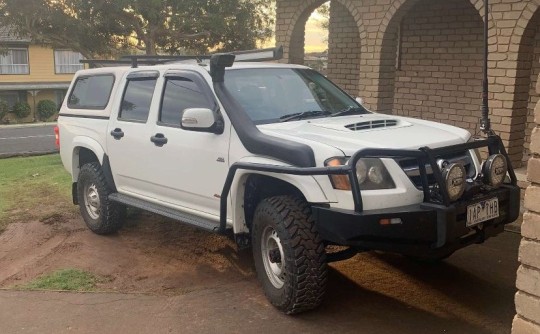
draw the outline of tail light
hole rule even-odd
[[[57,126],[54,127],[55,139],[55,145],[57,149],[60,149],[60,140],[59,127]]]

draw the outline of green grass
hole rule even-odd
[[[91,291],[95,290],[96,284],[103,280],[91,273],[76,269],[62,269],[40,277],[25,285],[19,286],[17,287],[24,290],[55,290],[78,291]]]
[[[72,214],[74,207],[71,203],[71,178],[69,174],[63,167],[59,154],[34,157],[0,159],[0,233],[10,222],[23,222],[31,220],[37,220],[56,215]]]

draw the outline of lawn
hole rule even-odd
[[[34,157],[0,159],[0,232],[4,230],[9,223],[36,220],[45,220],[51,217],[62,217],[73,216],[76,208],[71,201],[71,178],[69,174],[63,167],[59,154]]]
[[[61,269],[49,274],[38,277],[31,282],[25,285],[15,287],[24,290],[53,290],[76,291],[92,291],[96,289],[96,284],[103,281],[103,279],[91,273],[77,269]]]

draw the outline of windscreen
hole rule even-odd
[[[330,117],[354,109],[358,113],[369,113],[361,105],[318,72],[307,69],[273,68],[256,68],[252,69],[235,69],[226,71],[225,84],[228,90],[243,107],[255,124],[264,124],[278,122],[285,120],[291,115],[302,113],[310,113],[316,117]]]

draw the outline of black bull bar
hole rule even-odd
[[[487,148],[490,155],[501,154],[506,158],[509,167],[508,171],[512,185],[516,187],[517,181],[515,173],[510,163],[508,155],[499,136],[490,136],[485,139],[472,141],[467,143],[432,149],[427,147],[423,147],[417,150],[389,149],[374,149],[370,148],[357,151],[349,160],[346,165],[329,167],[310,167],[306,168],[249,163],[235,163],[230,168],[221,194],[220,205],[220,224],[218,233],[226,233],[227,201],[234,178],[238,170],[246,170],[303,176],[334,175],[347,175],[349,179],[354,202],[354,211],[360,214],[363,210],[363,205],[360,187],[356,173],[356,164],[362,158],[405,158],[416,159],[418,163],[425,203],[433,203],[449,206],[451,203],[442,172],[437,164],[437,157],[440,156],[474,149]],[[430,190],[426,165],[430,165],[436,182],[439,188],[442,198],[442,202],[434,197]]]

